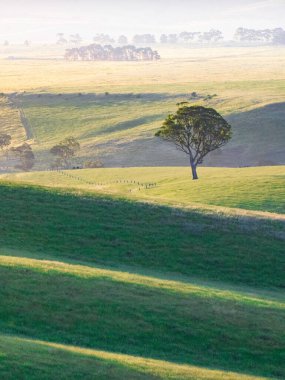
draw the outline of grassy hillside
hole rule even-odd
[[[205,164],[231,166],[284,164],[284,100],[285,48],[186,49],[162,50],[162,60],[158,62],[68,62],[45,59],[61,57],[59,47],[52,50],[23,49],[13,52],[12,47],[0,48],[0,82],[5,95],[0,98],[0,130],[12,134],[14,145],[29,139],[37,158],[36,171],[29,173],[7,173],[15,163],[4,161],[0,178],[0,378],[11,380],[97,379],[254,380],[280,380],[285,378],[285,311],[284,280],[285,166],[241,168],[199,168],[200,181],[192,181],[186,158],[170,146],[152,137],[165,116],[176,109],[176,103],[185,100],[216,108],[230,121],[234,131],[233,140],[226,148],[211,155]],[[45,171],[53,160],[48,151],[53,144],[70,134],[79,139],[82,147],[75,165],[99,156],[108,168],[51,172]],[[3,59],[12,54],[26,55],[30,59],[10,60]],[[194,91],[199,95],[194,99],[190,94]]]
[[[0,240],[1,245],[17,250],[20,246],[22,250],[87,261],[93,263],[116,265],[121,264],[138,266],[145,268],[199,277],[210,280],[219,280],[237,284],[247,284],[259,287],[281,287],[283,282],[283,241],[275,237],[273,233],[255,232],[252,228],[241,225],[237,228],[235,219],[219,220],[186,210],[175,211],[166,207],[158,207],[105,197],[80,197],[75,193],[67,194],[34,188],[3,186],[1,190],[2,206],[2,213],[6,215],[3,225]],[[33,225],[36,225],[37,233],[34,233]],[[218,226],[213,226],[213,220]],[[242,238],[246,233],[246,239]]]
[[[84,378],[177,379],[249,379],[253,378],[282,379],[285,375],[283,346],[285,341],[284,254],[284,222],[281,215],[265,213],[269,211],[283,212],[281,185],[284,178],[284,167],[261,169],[201,169],[201,180],[195,183],[186,177],[187,170],[183,168],[108,169],[57,173],[35,173],[10,176],[1,182],[0,191],[0,232],[0,276],[5,285],[1,287],[0,328],[0,372],[13,379],[20,373],[24,379],[78,378],[79,372]],[[255,211],[242,211],[226,208],[219,215],[214,205],[211,212],[205,209],[214,204],[208,190],[210,186],[220,206],[234,206],[233,199],[245,208],[251,202]],[[158,184],[152,189],[143,189],[142,183],[149,183],[156,176]],[[200,195],[195,209],[190,202],[196,192]],[[185,191],[175,193],[175,182]],[[129,183],[135,174],[139,184]],[[226,198],[231,182],[232,196]],[[236,188],[237,179],[241,180],[241,188]],[[97,180],[97,185],[87,184],[92,180]],[[255,184],[254,192],[247,191]]]
[[[81,162],[92,156],[100,155],[106,166],[149,166],[174,165],[178,166],[187,164],[187,159],[173,148],[153,137],[155,132],[169,112],[175,111],[177,102],[188,100],[193,103],[214,107],[230,121],[234,130],[233,140],[224,150],[210,156],[205,165],[232,166],[279,164],[285,163],[284,158],[284,71],[285,49],[273,48],[236,49],[205,49],[173,50],[171,54],[167,51],[164,58],[159,62],[142,63],[138,62],[78,62],[21,60],[17,61],[0,61],[0,75],[3,91],[10,93],[18,92],[12,96],[15,105],[23,108],[31,126],[32,137],[36,140],[34,147],[38,156],[38,168],[46,168],[51,162],[46,153],[50,146],[64,137],[72,134],[80,140],[82,145]],[[193,90],[199,94],[197,99],[190,97]],[[217,96],[207,101],[208,94]]]
[[[51,270],[49,263],[33,260],[22,262],[20,258],[13,261],[1,257],[1,278],[6,282],[13,284],[13,295],[20,301],[11,304],[11,297],[9,289],[4,289],[1,305],[1,322],[0,329],[5,333],[28,336],[47,341],[56,342],[145,357],[177,363],[193,364],[201,367],[220,368],[225,370],[264,375],[284,375],[282,367],[282,345],[285,339],[283,322],[285,305],[282,301],[276,301],[227,292],[225,296],[197,288],[181,291],[180,284],[175,283],[171,289],[163,288],[164,280],[156,288],[150,279],[147,286],[133,275],[132,282],[128,281],[128,277],[115,280],[113,276],[87,268],[87,275],[83,266],[75,272],[72,267],[54,263]]]
[[[0,352],[5,354],[5,361],[0,361],[0,366],[1,374],[8,380],[14,380],[16,376],[24,380],[52,379],[56,378],[62,380],[83,378],[87,380],[92,379],[96,376],[96,380],[102,380],[109,379],[120,380],[123,378],[129,380],[160,380],[164,379],[175,380],[181,379],[192,380],[219,380],[223,379],[230,380],[261,380],[266,378],[245,375],[238,373],[205,369],[197,367],[185,365],[180,365],[168,362],[100,351],[59,344],[55,344],[43,341],[37,341],[7,336],[0,336]]]
[[[9,181],[54,187],[65,187],[84,190],[101,194],[110,194],[129,199],[143,199],[162,204],[191,206],[202,207],[216,206],[285,214],[285,166],[276,166],[274,167],[267,167],[232,169],[216,168],[199,168],[198,173],[200,177],[199,181],[192,181],[189,168],[175,168],[169,167],[157,168],[91,169],[56,172],[43,172],[23,173],[2,175],[0,178]]]

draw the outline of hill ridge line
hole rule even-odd
[[[87,348],[77,346],[45,341],[17,336],[2,334],[0,339],[13,340],[25,343],[35,344],[47,347],[66,351],[76,353],[79,355],[91,356],[115,362],[147,372],[151,372],[151,370],[155,370],[162,375],[167,374],[169,379],[178,379],[177,375],[177,371],[179,371],[179,376],[183,376],[183,379],[194,380],[198,374],[199,379],[212,380],[222,379],[233,380],[265,380],[270,378],[251,375],[219,369],[213,369],[186,364],[167,361],[159,359],[155,359],[120,353]],[[170,374],[176,369],[176,373]]]
[[[185,204],[181,203],[174,203],[165,198],[151,198],[149,199],[141,199],[140,201],[144,203],[156,204],[160,201],[164,202],[163,205],[169,206],[175,208],[180,208],[185,210],[190,209],[188,210],[201,211],[208,212],[208,215],[217,215],[215,216],[221,215],[229,217],[235,217],[235,216],[244,218],[260,220],[265,220],[267,219],[285,222],[285,214],[274,213],[266,211],[253,210],[231,207],[221,206],[215,205],[211,205],[200,203]],[[216,214],[217,210],[220,214]]]
[[[12,173],[16,176],[15,179],[9,178],[11,173],[0,175],[0,185],[10,185],[15,184],[25,186],[69,192],[79,196],[85,195],[90,197],[98,195],[102,196],[102,195],[116,199],[121,199],[122,195],[128,195],[127,199],[138,202],[138,203],[147,204],[158,206],[165,206],[178,209],[191,210],[199,212],[203,212],[211,216],[240,217],[244,219],[259,221],[273,220],[285,223],[285,214],[271,212],[258,210],[252,210],[240,208],[215,205],[206,204],[197,202],[189,203],[174,202],[166,198],[157,197],[139,197],[131,195],[127,192],[124,194],[118,192],[98,191],[98,189],[94,190],[87,189],[83,187],[66,187],[62,185],[54,185],[40,184],[36,182],[32,182],[23,180],[17,180],[22,173]],[[34,173],[46,173],[46,171],[36,172]]]
[[[183,294],[193,294],[206,296],[210,298],[214,297],[224,299],[249,303],[253,303],[257,306],[262,307],[275,307],[281,309],[285,308],[285,302],[278,301],[255,294],[252,294],[238,290],[231,289],[227,290],[216,288],[209,285],[201,285],[175,280],[164,279],[148,275],[137,274],[119,270],[115,270],[95,267],[91,267],[87,265],[77,264],[72,264],[50,260],[41,260],[28,258],[0,255],[0,266],[7,266],[11,267],[15,266],[25,268],[32,270],[38,270],[43,269],[45,273],[52,272],[76,276],[84,278],[104,278],[108,277],[113,281],[131,284],[135,284],[146,287]]]

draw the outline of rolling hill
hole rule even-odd
[[[1,157],[0,190],[0,378],[6,380],[101,379],[278,380],[285,379],[285,308],[284,285],[285,194],[284,105],[285,51],[282,47],[179,49],[162,49],[160,62],[66,62],[60,59],[60,47],[20,49],[16,52],[10,47],[0,48],[0,130],[13,136],[13,146],[29,141],[38,159],[32,173],[15,172],[13,159]],[[177,102],[186,101],[216,108],[233,126],[233,139],[223,150],[213,153],[199,170],[199,182],[191,180],[186,158],[169,145],[153,137],[167,113],[175,111]],[[101,169],[49,171],[52,158],[48,149],[70,134],[79,139],[82,149],[73,164],[81,167],[87,160],[100,158],[106,167]],[[19,54],[19,59],[7,59],[7,55]]]
[[[284,359],[284,195],[284,167],[267,168],[225,169],[201,169],[201,181],[194,182],[186,177],[186,168],[149,168],[84,170],[6,175],[1,177],[0,268],[2,281],[0,315],[0,372],[12,379],[20,375],[24,379],[79,378],[181,379],[283,379],[285,374]]]

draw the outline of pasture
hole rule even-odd
[[[2,368],[8,372],[8,363],[19,357],[18,365],[14,363],[15,372],[25,370],[28,378],[31,368],[41,374],[38,362],[44,361],[42,378],[57,350],[65,351],[56,365],[63,368],[74,360],[74,355],[81,355],[76,368],[80,371],[82,359],[87,376],[100,358],[100,373],[113,370],[115,378],[125,371],[132,378],[143,376],[180,379],[242,378],[241,375],[283,379],[284,309],[284,219],[256,214],[247,216],[235,209],[236,214],[205,211],[205,207],[195,209],[166,205],[158,198],[155,204],[146,202],[144,198],[129,199],[119,185],[116,196],[80,187],[72,189],[69,179],[59,187],[42,187],[45,176],[54,182],[54,173],[36,174],[33,182],[39,181],[41,186],[28,184],[30,174],[17,179],[1,182],[1,215],[6,215],[1,224],[1,276],[3,280],[1,310],[1,330],[4,342],[8,342],[8,356],[2,360]],[[266,211],[272,211],[265,199],[256,209]],[[18,351],[18,345],[27,347],[26,357]],[[226,199],[227,186],[223,186],[224,194],[219,187],[220,197]],[[200,202],[206,206],[208,200],[206,195]],[[256,193],[261,192],[261,186],[257,182]],[[245,206],[249,201],[250,194],[246,195]],[[31,363],[23,368],[25,359]],[[166,372],[162,360],[168,363]],[[278,205],[273,211],[281,211]],[[222,372],[211,372],[211,368]]]
[[[194,183],[190,174],[190,168],[163,167],[139,168],[107,168],[61,171],[6,174],[1,176],[0,178],[17,183],[21,183],[63,188],[70,188],[87,191],[91,193],[108,194],[130,199],[136,199],[150,201],[160,204],[168,204],[174,206],[187,206],[208,208],[214,206],[243,209],[244,213],[251,210],[282,214],[285,214],[285,166],[276,166],[274,167],[244,168],[235,169],[231,168],[206,168],[202,167],[198,169],[200,180]]]
[[[285,170],[284,163],[284,129],[285,49],[268,47],[248,48],[162,49],[160,62],[63,62],[60,47],[18,49],[18,59],[8,60],[12,47],[0,47],[0,80],[3,93],[0,98],[0,121],[2,130],[12,135],[14,146],[26,141],[31,143],[36,156],[35,170],[26,174],[13,169],[14,162],[1,157],[0,190],[0,378],[30,380],[73,379],[266,380],[285,379],[285,308],[284,285],[285,195]],[[234,137],[228,146],[210,156],[203,167],[198,167],[199,181],[192,181],[186,157],[167,144],[153,137],[167,113],[175,111],[177,102],[185,101],[217,108],[233,125]],[[100,158],[105,168],[48,171],[53,158],[48,151],[53,145],[71,134],[80,141],[81,151],[72,164],[82,166],[86,160]]]
[[[176,110],[176,103],[183,101],[214,107],[226,117],[233,126],[234,136],[229,145],[222,150],[209,156],[205,162],[206,166],[236,166],[284,164],[284,70],[285,48],[261,48],[195,49],[161,50],[163,60],[156,62],[65,62],[59,59],[48,60],[40,55],[17,60],[0,60],[0,79],[3,91],[14,106],[23,109],[30,125],[32,142],[37,155],[37,169],[49,168],[51,158],[47,153],[51,146],[70,134],[79,139],[82,146],[79,162],[83,162],[90,157],[100,157],[106,166],[176,166],[187,165],[186,158],[170,146],[154,138],[154,133],[168,114]],[[15,129],[19,130],[18,118],[14,117]],[[192,92],[196,92],[198,96],[193,98]]]

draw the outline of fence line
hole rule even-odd
[[[114,184],[121,184],[136,185],[139,187],[138,190],[145,189],[150,189],[155,188],[157,187],[157,183],[151,182],[146,183],[133,180],[125,179],[119,179],[111,181],[104,182],[104,181],[97,182],[88,180],[82,177],[71,174],[68,172],[61,170],[56,170],[56,172],[68,178],[71,178],[83,183],[90,185],[99,186],[104,186]],[[131,189],[128,191],[132,191]]]

